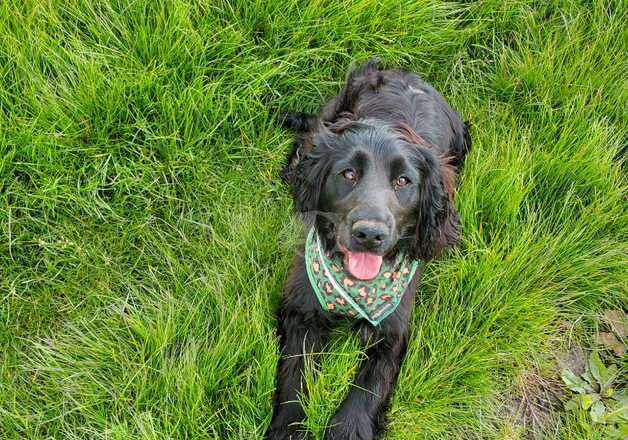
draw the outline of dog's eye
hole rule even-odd
[[[349,169],[344,170],[341,174],[345,179],[353,182],[357,181],[357,174],[355,170],[349,168]]]
[[[411,183],[409,178],[405,176],[399,176],[396,180],[395,185],[398,187],[403,187]]]

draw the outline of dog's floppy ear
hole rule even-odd
[[[436,257],[444,250],[455,245],[460,239],[460,215],[456,212],[453,202],[453,194],[456,176],[454,169],[449,163],[448,159],[434,157],[430,152],[424,155],[427,164],[421,185],[417,223],[414,240],[413,253],[415,257],[427,260]],[[425,148],[419,147],[425,153]]]
[[[420,145],[416,145],[418,154],[422,155],[422,168],[423,177],[420,189],[420,195],[417,212],[417,224],[414,233],[414,240],[411,246],[410,253],[412,257],[428,260],[436,257],[445,249],[454,246],[460,239],[460,217],[454,207],[453,203],[456,175],[455,169],[450,163],[450,158],[442,158],[432,152],[430,148]]]
[[[328,147],[334,134],[325,127],[321,125],[315,133],[308,136],[308,138],[297,141],[289,157],[283,173],[284,180],[289,184],[293,197],[296,211],[301,212],[314,211],[318,209],[320,194],[331,164],[328,152]]]

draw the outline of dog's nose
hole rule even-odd
[[[372,249],[380,246],[387,241],[389,234],[389,227],[384,223],[375,221],[361,220],[355,222],[352,226],[351,235],[354,243],[366,249]]]

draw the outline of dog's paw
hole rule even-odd
[[[326,431],[325,440],[374,440],[374,435],[372,421],[367,417],[361,417],[353,418],[334,416],[330,422],[330,426]]]
[[[305,432],[304,432],[302,427],[298,426],[284,426],[274,427],[269,427],[264,436],[264,440],[306,440],[309,438]]]

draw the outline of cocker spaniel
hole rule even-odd
[[[278,112],[281,123],[297,133],[282,176],[291,189],[296,210],[303,213],[308,229],[303,249],[295,258],[278,311],[278,332],[281,354],[277,369],[277,386],[273,416],[265,439],[306,439],[301,423],[305,416],[298,397],[306,392],[303,374],[305,353],[319,354],[333,326],[343,320],[352,320],[362,342],[369,343],[367,355],[355,379],[355,383],[329,423],[325,439],[344,440],[381,438],[386,426],[386,412],[408,343],[409,325],[417,284],[425,263],[459,241],[460,218],[453,205],[456,179],[471,144],[468,126],[436,90],[413,73],[395,69],[380,68],[378,60],[372,59],[349,73],[342,91],[323,106],[317,115],[295,112]]]

